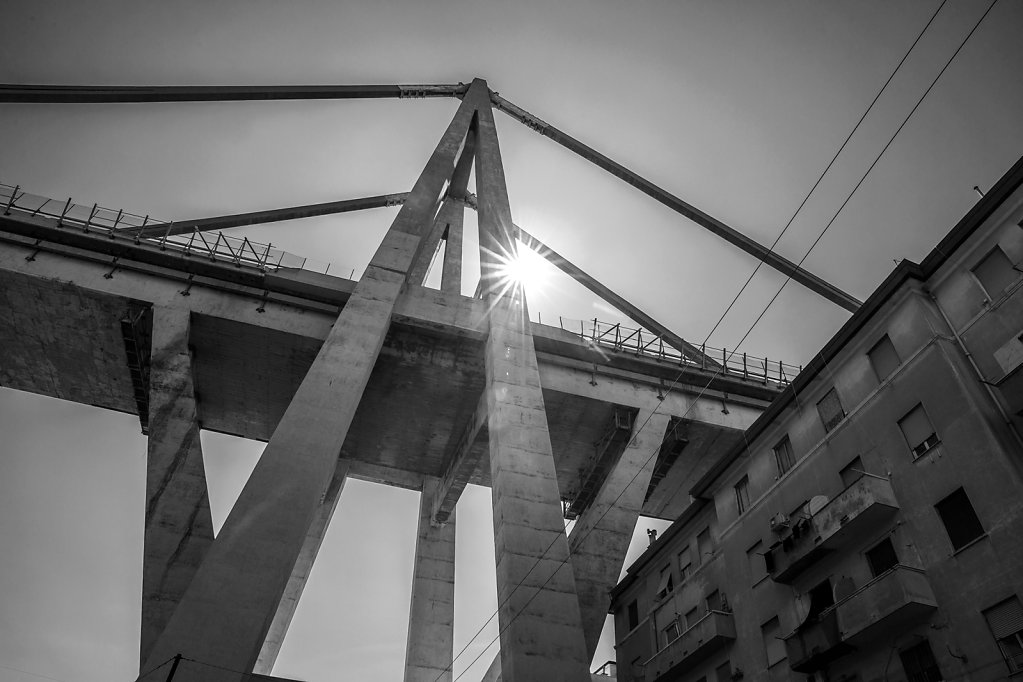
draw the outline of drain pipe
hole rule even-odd
[[[927,287],[926,292],[933,303],[950,331],[957,345],[967,359],[977,379],[985,388],[1003,421],[1008,427],[1019,447],[1023,450],[1023,437],[1004,408],[990,382],[986,380],[972,354],[966,346],[963,340],[931,290]]]

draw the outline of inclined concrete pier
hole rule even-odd
[[[404,682],[451,682],[454,633],[455,566],[455,542],[456,528],[454,514],[443,524],[435,524],[432,519],[434,503],[441,484],[437,479],[428,479],[424,484],[420,500],[417,540],[415,551],[409,625],[407,640]]]
[[[148,427],[149,432],[147,462],[140,658],[145,662],[213,542],[214,537],[197,416],[191,357],[189,350],[190,313],[187,309],[160,307],[153,308]]]
[[[492,487],[500,605],[501,654],[493,669],[507,680],[589,680],[588,665],[607,603],[601,586],[613,584],[638,513],[671,518],[688,502],[689,464],[708,461],[732,445],[781,388],[748,376],[721,375],[691,363],[597,346],[563,330],[529,323],[521,290],[496,286],[497,254],[514,255],[514,232],[486,83],[475,81],[360,283],[298,270],[268,271],[163,249],[162,244],[61,225],[56,219],[17,209],[0,218],[0,385],[135,414],[150,432],[142,648],[147,670],[179,653],[204,663],[180,666],[180,681],[224,680],[225,669],[268,673],[276,659],[347,476],[423,491],[406,666],[407,680],[451,676],[453,511],[467,482]],[[269,441],[266,450],[217,539],[211,542],[198,428]],[[476,162],[484,283],[481,299],[460,296],[461,202],[470,159]],[[140,311],[138,335],[152,334],[149,386],[128,359],[121,327],[127,311]],[[623,410],[639,413],[632,440],[595,454],[609,419]],[[597,493],[582,504],[572,539],[565,536],[561,502],[586,486]],[[418,286],[443,238],[446,242],[441,291]],[[583,478],[600,456],[617,462],[601,481]],[[683,468],[664,456],[667,449],[682,449]],[[667,426],[676,417],[686,439]]]

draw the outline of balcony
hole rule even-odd
[[[920,569],[898,565],[879,576],[837,604],[838,625],[843,642],[856,646],[903,632],[906,627],[926,621],[937,608],[935,597],[925,573]]]
[[[646,680],[653,682],[670,679],[690,669],[718,650],[734,641],[736,636],[733,614],[719,611],[710,611],[702,618],[645,663]]]
[[[844,490],[809,519],[799,523],[768,551],[767,558],[770,575],[776,582],[790,584],[799,574],[831,552],[865,538],[866,534],[876,531],[878,525],[891,517],[899,508],[889,481],[872,475],[864,475]]]
[[[900,635],[906,628],[925,622],[938,607],[925,573],[919,569],[898,564],[823,612],[815,622],[803,625],[784,639],[790,667],[796,672],[809,674],[821,669],[829,663],[865,644]]]
[[[821,669],[830,662],[850,652],[853,648],[842,640],[838,622],[837,610],[831,610],[824,614],[814,623],[805,626],[785,637],[785,647],[790,667],[797,672],[809,674]]]

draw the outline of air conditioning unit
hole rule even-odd
[[[770,518],[770,527],[773,532],[780,533],[784,530],[790,527],[789,519],[785,514],[779,513]]]

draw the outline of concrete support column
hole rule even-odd
[[[349,466],[345,460],[339,460],[333,478],[308,530],[301,550],[271,624],[253,670],[257,674],[270,675],[296,610],[322,542],[343,490]]]
[[[569,538],[569,542],[588,657],[593,658],[610,603],[609,591],[617,584],[639,515],[662,441],[670,421],[670,415],[645,409],[636,416],[631,440],[614,468],[608,475],[594,500],[577,521]]]
[[[140,658],[145,661],[159,636],[163,631],[213,541],[213,531],[195,402],[191,359],[188,347],[190,317],[188,311],[158,307],[154,309],[150,377],[150,404],[145,517]]]
[[[341,313],[289,405],[216,540],[144,666],[150,669],[179,653],[206,665],[192,667],[178,682],[221,682],[224,668],[246,672],[253,670],[312,525],[337,471],[339,454],[388,330],[395,302],[405,285],[408,270],[417,253],[421,233],[434,215],[446,182],[450,178],[474,113],[471,102],[478,98],[470,90]]]
[[[452,676],[454,605],[455,547],[455,521],[453,516],[445,525],[434,525],[431,520],[434,500],[439,491],[440,481],[436,479],[426,479],[421,496],[405,666],[404,682],[451,682]]]
[[[499,610],[501,672],[505,682],[569,681],[590,682],[588,666],[574,581],[533,341],[529,329],[525,300],[519,287],[505,287],[498,277],[501,256],[512,257],[515,249],[514,232],[490,100],[478,104],[479,131],[476,172],[479,207],[482,288],[489,307],[489,335],[486,345],[486,386]]]
[[[448,202],[444,206],[452,204],[449,216],[446,221],[446,242],[442,275],[441,290],[447,293],[461,294],[462,244],[464,206]]]

